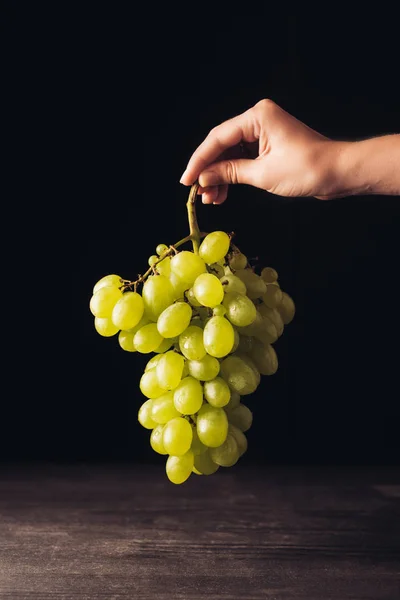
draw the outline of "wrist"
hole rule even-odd
[[[317,197],[324,199],[347,196],[374,194],[389,195],[400,195],[400,135],[392,134],[353,142],[339,142],[327,140],[321,153],[321,192]]]
[[[373,183],[369,179],[369,174],[364,172],[362,160],[362,150],[359,146],[360,142],[352,142],[325,140],[320,152],[321,157],[319,171],[320,191],[318,197],[325,199],[364,194],[369,194]]]
[[[336,171],[338,186],[338,192],[342,195],[353,195],[368,194],[372,193],[378,182],[374,180],[375,175],[366,161],[368,150],[365,146],[365,142],[356,141],[354,142],[337,142],[340,146],[337,156],[336,167]]]

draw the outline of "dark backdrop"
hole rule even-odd
[[[7,461],[164,461],[149,448],[148,433],[137,424],[137,410],[143,399],[137,385],[148,356],[122,352],[115,338],[103,339],[95,331],[88,305],[94,283],[103,275],[115,272],[128,279],[143,271],[157,243],[171,243],[187,234],[185,204],[188,190],[178,182],[192,152],[212,127],[268,96],[316,130],[336,139],[356,139],[400,131],[398,76],[399,49],[393,9],[341,15],[324,5],[319,11],[245,3],[238,9],[199,5],[190,14],[187,7],[140,5],[130,11],[113,6],[39,13],[11,5],[3,20],[3,38],[11,74],[21,93],[17,95],[18,117],[37,133],[34,144],[24,130],[20,141],[29,145],[29,162],[36,165],[36,185],[31,187],[26,212],[16,217],[33,236],[23,258],[25,272],[32,271],[31,295],[45,310],[19,324],[11,390],[5,393],[0,457]],[[297,315],[276,345],[280,366],[274,377],[264,377],[257,392],[245,399],[255,414],[245,461],[270,463],[351,464],[391,464],[399,462],[399,270],[400,198],[360,197],[323,202],[313,199],[285,199],[245,186],[232,187],[225,205],[197,208],[201,229],[235,231],[237,243],[247,255],[278,269],[282,287],[295,299]],[[40,276],[32,267],[38,268],[35,251],[40,255]]]

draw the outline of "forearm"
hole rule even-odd
[[[392,134],[355,142],[332,142],[335,146],[332,164],[334,165],[334,179],[336,179],[337,195],[366,195],[370,194],[385,195],[400,195],[400,134]]]

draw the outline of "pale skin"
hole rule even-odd
[[[279,196],[292,197],[313,197],[323,200],[360,195],[400,195],[400,134],[383,135],[359,141],[338,141],[327,138],[292,116],[271,100],[264,99],[243,113],[222,123],[213,129],[194,152],[180,181],[188,186],[198,181],[203,204],[221,204],[227,197],[229,184],[246,184],[262,189]]]

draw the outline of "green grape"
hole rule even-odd
[[[224,297],[224,289],[219,279],[214,275],[210,273],[203,273],[197,277],[193,285],[193,292],[198,302],[202,305],[210,308],[214,308],[221,303]]]
[[[237,349],[238,352],[243,353],[250,353],[254,345],[255,339],[257,339],[251,336],[243,335],[239,334],[240,340]]]
[[[249,268],[245,269],[241,269],[236,271],[236,276],[242,280],[246,287],[246,291],[247,295],[250,299],[256,299],[261,297],[266,291],[266,284],[263,279]]]
[[[232,292],[237,293],[242,295],[246,295],[246,286],[244,282],[240,278],[235,275],[231,273],[226,273],[220,280],[222,285],[225,293]]]
[[[158,425],[154,422],[152,418],[152,400],[150,399],[143,403],[138,412],[138,421],[144,428],[148,429],[152,429]]]
[[[194,469],[196,469],[197,474],[206,475],[211,475],[215,473],[219,469],[219,465],[217,465],[211,460],[210,452],[207,448],[206,452],[203,453],[194,457]]]
[[[150,444],[153,450],[159,454],[166,455],[167,453],[164,447],[163,440],[163,433],[164,425],[160,424],[155,427],[152,431],[150,438]]]
[[[193,326],[198,328],[202,330],[203,331],[205,325],[205,321],[202,319],[201,319],[199,315],[195,314],[192,319],[190,323],[191,328]]]
[[[192,472],[194,465],[194,457],[193,453],[190,449],[189,451],[182,455],[178,456],[169,456],[166,462],[166,473],[168,478],[172,483],[177,484],[181,484],[185,482],[190,476]]]
[[[175,343],[177,338],[170,338],[168,339],[163,339],[163,340],[159,346],[153,351],[158,354],[162,354],[168,351]]]
[[[276,327],[272,319],[268,316],[262,316],[262,326],[261,330],[256,333],[255,336],[258,339],[264,344],[271,344],[275,342],[278,338],[278,332]]]
[[[215,316],[210,319],[205,326],[203,333],[203,341],[205,349],[209,355],[217,358],[221,358],[227,355],[232,349],[235,337],[233,328],[230,322],[224,317]]]
[[[209,308],[201,306],[202,307],[196,307],[195,312],[195,314],[197,314],[203,322],[203,328],[205,324],[205,323],[210,317],[211,312]]]
[[[157,327],[160,334],[165,338],[170,338],[178,336],[188,327],[192,316],[192,309],[186,302],[176,302],[165,309],[160,315],[157,321]]]
[[[162,355],[160,354],[156,354],[158,355],[153,356],[147,363],[145,367],[145,372],[155,368],[160,359]]]
[[[256,384],[257,388],[261,380],[261,375],[254,362],[250,357],[248,354],[244,354],[236,353],[237,358],[238,357],[252,369],[256,382]]]
[[[240,455],[239,452],[238,445],[234,436],[228,433],[227,437],[223,444],[216,448],[212,448],[209,450],[212,461],[220,466],[226,467],[230,467],[237,463]]]
[[[176,456],[184,455],[190,448],[193,437],[192,427],[188,421],[183,417],[176,417],[167,422],[165,425],[163,433],[163,441],[165,449],[167,453]]]
[[[190,325],[179,335],[179,347],[182,354],[189,360],[201,360],[206,354],[203,341],[203,330],[201,327],[194,325]]]
[[[243,326],[238,326],[238,331],[241,336],[248,336],[255,337],[257,333],[261,333],[264,327],[263,320],[262,316],[253,303],[255,310],[255,318],[249,325]]]
[[[200,256],[188,251],[182,251],[171,258],[171,271],[177,275],[181,280],[185,281],[191,286],[199,275],[206,272],[206,266],[204,261]]]
[[[106,337],[110,337],[116,334],[119,330],[119,328],[115,326],[112,322],[110,318],[104,318],[94,317],[94,326],[96,330],[101,336]]]
[[[239,345],[240,341],[240,336],[238,332],[234,327],[234,343],[230,352],[231,353],[235,352],[237,349]]]
[[[157,272],[166,277],[169,278],[171,273],[170,257],[166,257],[156,265],[155,269],[156,268]]]
[[[213,308],[213,316],[224,316],[226,313],[227,312],[225,307],[221,304],[220,304]]]
[[[256,308],[251,300],[246,296],[236,292],[226,292],[223,302],[223,305],[227,310],[226,316],[232,324],[238,327],[245,327],[250,325],[256,320]]]
[[[223,259],[228,252],[230,245],[230,238],[224,231],[215,231],[208,234],[203,240],[199,249],[199,256],[209,265]]]
[[[256,375],[252,366],[245,362],[242,357],[235,355],[229,355],[221,364],[221,374],[222,376],[228,384],[231,390],[243,395],[247,395],[253,393],[257,388],[259,383],[259,379]]]
[[[174,390],[178,385],[181,379],[184,363],[184,359],[182,355],[172,350],[162,355],[156,366],[157,379],[161,387],[166,390]]]
[[[141,328],[135,333],[133,342],[137,351],[144,354],[152,352],[159,347],[163,340],[163,338],[159,332],[156,323],[149,323]]]
[[[126,330],[134,334],[142,327],[150,323],[150,321],[146,315],[144,313],[143,315],[139,322],[133,327]]]
[[[149,276],[143,285],[142,294],[146,315],[153,321],[156,321],[163,310],[172,304],[175,298],[173,287],[169,279],[161,275]]]
[[[284,330],[284,324],[281,316],[277,309],[275,308],[272,309],[263,304],[259,304],[257,309],[263,317],[268,317],[272,321],[276,328],[278,337],[280,337]]]
[[[282,299],[282,291],[279,286],[273,284],[269,284],[265,293],[262,297],[263,303],[267,306],[272,309],[277,307],[281,303]]]
[[[126,292],[116,303],[112,312],[112,321],[116,327],[117,327],[121,330],[128,330],[138,324],[143,316],[144,310],[144,304],[141,295],[136,292]]]
[[[210,405],[217,407],[223,407],[227,405],[230,401],[231,393],[230,389],[227,383],[220,377],[216,377],[215,379],[208,381],[204,383],[204,396]]]
[[[263,344],[273,343],[277,340],[278,336],[277,330],[272,320],[267,316],[263,317],[257,308],[256,311],[256,319],[249,325],[245,327],[238,327],[239,335],[250,336],[254,337],[260,340]]]
[[[165,391],[159,386],[155,369],[151,369],[145,372],[144,372],[140,380],[139,385],[140,389],[144,396],[148,398],[153,399],[158,397],[162,395]]]
[[[134,334],[133,332],[129,331],[123,331],[125,330],[119,332],[118,340],[120,347],[124,350],[130,352],[136,352],[136,349],[133,342]]]
[[[196,307],[201,306],[200,302],[196,299],[193,288],[190,288],[186,293],[186,297],[189,302],[191,305]]]
[[[216,263],[210,264],[208,269],[209,271],[210,272],[215,275],[220,279],[224,274],[225,273],[224,266],[217,262]]]
[[[295,313],[295,305],[293,300],[286,292],[282,292],[282,299],[280,304],[277,309],[281,316],[284,324],[287,325],[293,320]]]
[[[152,418],[156,423],[160,424],[164,424],[173,419],[181,416],[181,414],[176,410],[173,399],[174,397],[174,392],[165,392],[160,396],[153,399],[152,410]]]
[[[229,423],[234,425],[238,428],[243,432],[247,431],[252,426],[253,416],[251,410],[247,406],[243,404],[239,404],[236,408],[232,410],[227,413],[229,421]]]
[[[226,264],[224,267],[224,275],[234,275],[234,272],[229,265],[230,264]]]
[[[229,265],[232,269],[237,270],[246,268],[247,264],[247,258],[244,254],[239,251],[234,251],[230,257],[229,258]]]
[[[185,291],[189,289],[190,285],[186,282],[179,278],[175,273],[171,271],[169,278],[169,280],[173,288],[174,295],[174,299],[179,299],[184,298]]]
[[[114,286],[108,285],[104,285],[97,290],[92,296],[89,304],[90,310],[95,317],[104,318],[111,318],[114,306],[122,296],[122,291]]]
[[[263,375],[271,375],[277,372],[278,366],[278,360],[276,352],[272,345],[269,344],[265,346],[256,340],[255,344],[252,351],[251,350],[250,356],[259,372]]]
[[[224,409],[212,406],[204,403],[198,412],[196,425],[198,434],[200,441],[208,447],[217,447],[224,443],[226,439],[228,430],[228,419]]]
[[[198,475],[202,475],[202,473],[201,472],[197,470],[195,466],[193,466],[192,472]]]
[[[165,244],[158,244],[156,248],[156,252],[158,256],[160,256],[165,252],[168,250],[168,246]]]
[[[276,270],[270,267],[266,267],[262,269],[261,274],[262,279],[268,284],[276,282],[278,278],[278,274]]]
[[[244,433],[237,427],[231,423],[229,423],[228,430],[228,435],[231,435],[236,441],[238,448],[239,452],[239,456],[242,456],[247,450],[248,446],[248,442],[246,437]]]
[[[207,451],[207,446],[206,446],[201,442],[199,437],[198,436],[197,429],[195,426],[193,429],[193,437],[191,447],[191,449],[195,457]]]
[[[149,266],[153,266],[155,262],[159,259],[159,256],[155,255],[151,255],[148,260],[148,262]]]
[[[201,381],[207,381],[213,379],[218,375],[220,368],[220,364],[217,358],[211,356],[207,354],[200,360],[188,360],[187,362],[189,373],[191,376]]]
[[[203,391],[201,383],[196,379],[191,376],[188,376],[181,380],[179,384],[174,391],[174,395],[173,400],[175,408],[183,415],[193,415],[199,410],[203,403]]]
[[[186,360],[184,361],[184,365],[182,373],[182,379],[183,379],[189,375],[189,373],[188,364]]]
[[[227,405],[225,406],[224,407],[225,411],[229,412],[231,410],[235,408],[240,404],[241,398],[241,397],[237,392],[231,391],[231,394],[230,399]]]
[[[94,286],[93,289],[93,294],[94,294],[102,287],[108,286],[119,287],[122,285],[122,281],[119,275],[114,274],[110,274],[103,277],[99,280],[97,282]]]

